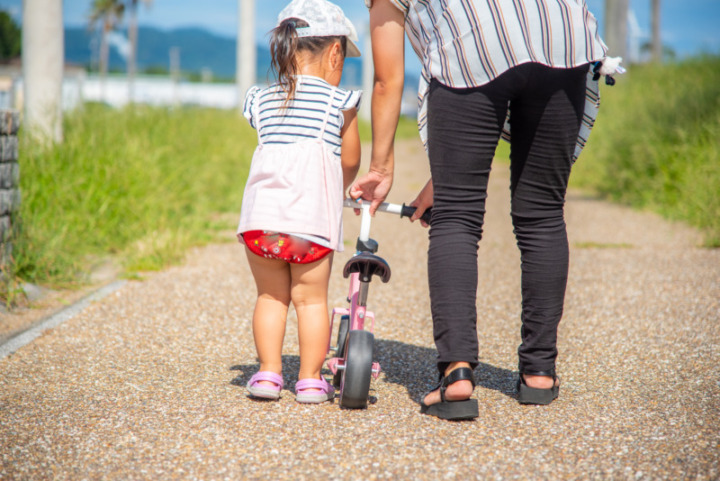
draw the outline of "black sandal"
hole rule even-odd
[[[519,375],[517,386],[519,403],[524,404],[548,405],[559,396],[559,389],[558,378],[554,371],[533,373],[531,375],[550,376],[553,380],[553,387],[545,389],[537,388],[533,388],[527,385],[522,372]]]
[[[421,403],[421,413],[431,415],[446,420],[454,420],[473,419],[479,416],[479,412],[477,399],[469,399],[457,401],[450,401],[445,399],[445,391],[449,385],[462,380],[470,380],[474,389],[476,385],[472,370],[466,367],[462,367],[454,370],[441,379],[439,386],[432,390],[440,389],[441,402],[429,405],[424,404],[424,399],[429,393],[425,394]]]

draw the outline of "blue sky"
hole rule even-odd
[[[720,0],[663,0],[661,17],[663,42],[671,47],[681,56],[702,52],[720,53]],[[150,5],[141,4],[138,17],[141,24],[167,29],[190,26],[199,26],[221,35],[235,37],[237,25],[237,0],[153,0]],[[286,4],[288,0],[256,0],[256,9],[258,40],[262,42],[266,41],[265,33],[274,26],[277,14]],[[85,25],[92,0],[63,0],[64,23],[69,26]],[[367,11],[362,0],[336,0],[360,31],[367,20]],[[650,0],[630,0],[630,7],[636,18],[640,31],[648,36],[650,29]],[[20,22],[22,0],[0,0],[0,8],[10,11],[14,18]],[[602,23],[603,0],[586,0],[590,9]]]

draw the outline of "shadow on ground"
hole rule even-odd
[[[387,382],[403,386],[413,401],[419,403],[426,393],[437,386],[438,373],[435,362],[436,351],[430,348],[417,346],[393,340],[375,339],[373,359],[380,363],[384,375],[379,382]],[[498,391],[514,399],[516,395],[517,372],[480,362],[475,371],[475,378],[478,387]],[[282,373],[286,387],[295,385],[300,364],[299,356],[295,355],[282,355],[283,371]],[[234,386],[244,387],[250,378],[258,369],[258,363],[231,366],[229,370],[241,372],[229,382]],[[325,368],[322,373],[328,377],[333,374]]]

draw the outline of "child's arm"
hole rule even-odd
[[[344,118],[344,124],[341,131],[342,142],[341,157],[341,163],[343,171],[343,192],[345,193],[357,175],[360,165],[360,160],[361,150],[358,127],[357,112],[355,108],[342,111]]]

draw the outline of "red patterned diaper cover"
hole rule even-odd
[[[304,264],[314,262],[323,258],[334,250],[292,235],[281,233],[258,230],[252,230],[242,233],[243,239],[249,250],[255,254],[266,258],[282,260],[292,263],[299,264]]]

